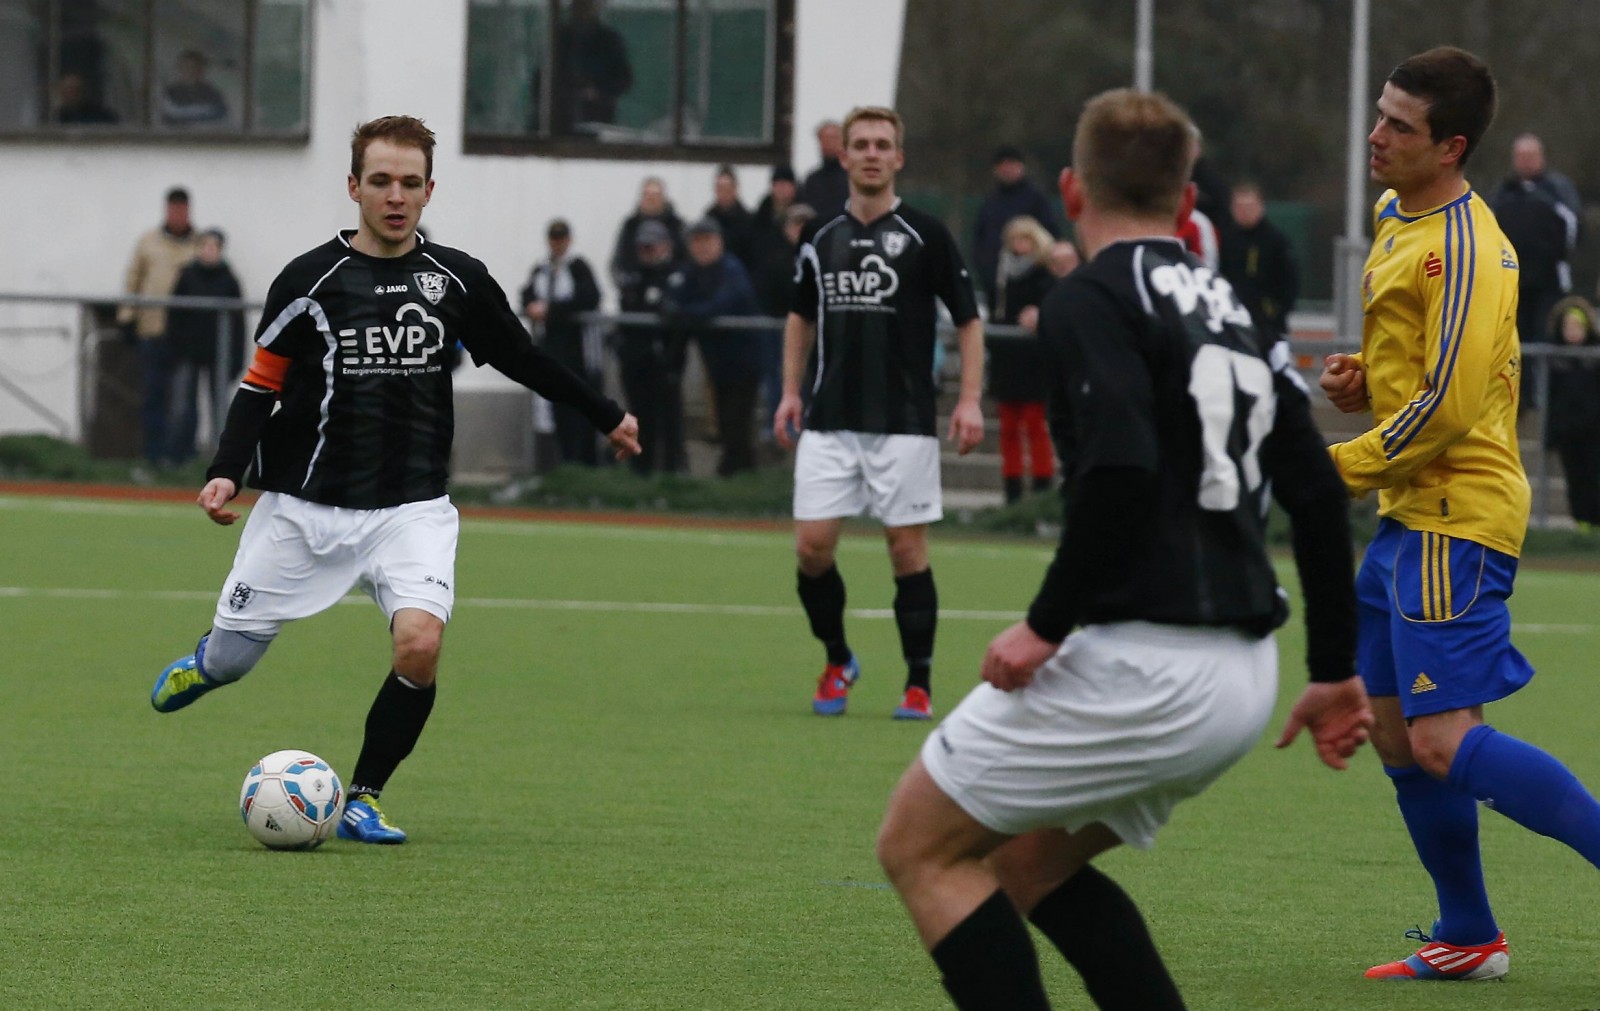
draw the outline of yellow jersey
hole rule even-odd
[[[1335,463],[1353,496],[1379,490],[1379,513],[1411,528],[1469,540],[1511,555],[1520,555],[1532,498],[1518,447],[1516,426],[1521,360],[1517,329],[1518,262],[1484,199],[1469,191],[1438,208],[1403,213],[1394,190],[1385,192],[1375,207],[1374,242],[1365,267],[1363,284],[1364,318],[1360,359],[1376,425],[1362,436],[1329,448]]]

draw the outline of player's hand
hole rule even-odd
[[[629,456],[639,455],[642,449],[638,439],[638,420],[630,413],[625,413],[623,420],[607,436],[609,444],[615,449],[615,457],[619,462]]]
[[[1030,305],[1022,308],[1018,314],[1017,325],[1030,333],[1036,333],[1039,315],[1039,307]]]
[[[1332,769],[1343,770],[1348,767],[1348,760],[1368,738],[1374,716],[1361,679],[1357,676],[1338,682],[1314,682],[1309,684],[1293,708],[1276,747],[1283,748],[1292,743],[1302,729],[1309,729],[1320,760]]]
[[[529,319],[535,322],[544,322],[547,316],[547,303],[542,300],[537,300],[528,302],[525,308],[525,312]]]
[[[982,662],[981,675],[984,680],[996,688],[1006,692],[1025,687],[1032,682],[1036,669],[1058,651],[1058,644],[1039,637],[1024,621],[1019,621],[996,636],[989,645]]]
[[[1360,413],[1369,407],[1363,369],[1359,361],[1349,354],[1337,353],[1326,356],[1324,370],[1319,380],[1319,385],[1331,403],[1343,413]]]
[[[784,449],[792,449],[803,426],[803,405],[798,394],[784,394],[775,412],[773,424],[774,437]]]
[[[237,493],[237,487],[233,481],[226,478],[218,477],[210,480],[199,493],[197,503],[214,523],[225,526],[230,525],[239,519],[240,514],[225,507]]]
[[[980,444],[984,435],[984,425],[981,409],[976,401],[960,400],[952,412],[948,438],[957,444],[959,454],[964,456]]]

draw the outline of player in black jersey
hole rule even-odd
[[[894,193],[894,177],[903,164],[903,126],[895,111],[878,106],[853,109],[843,127],[851,197],[842,212],[815,220],[800,244],[794,305],[784,328],[784,392],[774,418],[775,436],[787,448],[797,443],[794,502],[799,594],[814,634],[824,645],[828,656],[812,705],[818,715],[841,715],[860,670],[844,633],[845,586],[834,561],[843,518],[868,511],[883,523],[897,589],[894,610],[908,672],[896,719],[931,719],[931,664],[937,614],[937,594],[927,555],[927,525],[942,518],[939,447],[935,424],[936,298],[945,304],[959,330],[962,385],[948,433],[965,454],[982,438],[983,334],[970,279],[948,230],[937,220],[902,204]],[[809,356],[815,376],[808,413],[801,407],[800,384]]]
[[[1276,647],[1271,632],[1288,614],[1262,539],[1269,492],[1289,514],[1306,607],[1310,684],[1294,708],[1279,746],[1310,726],[1321,760],[1338,769],[1365,739],[1372,715],[1354,667],[1355,601],[1347,497],[1310,416],[1306,392],[1282,343],[1263,347],[1231,288],[1172,239],[1173,225],[1192,209],[1188,116],[1161,95],[1117,90],[1090,100],[1078,125],[1062,193],[1089,262],[1058,284],[1043,304],[1039,333],[1051,361],[1052,429],[1063,459],[1074,461],[1061,544],[1026,619],[996,636],[982,660],[982,683],[933,731],[892,797],[879,840],[879,856],[959,1008],[1019,1011],[1048,1007],[1033,946],[1019,911],[1037,925],[1077,970],[1098,1006],[1158,1011],[1184,1006],[1132,900],[1088,861],[1119,843],[1148,847],[1178,801],[1200,792],[1253,746],[1270,716],[1277,691]]]
[[[159,712],[172,712],[245,675],[260,659],[284,622],[323,611],[359,583],[387,613],[393,643],[392,666],[371,708],[338,834],[361,842],[400,843],[407,837],[383,817],[376,800],[398,764],[411,752],[432,709],[442,635],[452,609],[458,516],[447,495],[447,470],[453,433],[452,386],[444,352],[459,340],[474,357],[548,398],[575,406],[609,438],[619,457],[639,452],[636,420],[536,347],[483,264],[459,251],[427,243],[416,232],[421,213],[431,196],[434,134],[418,119],[391,115],[360,126],[353,135],[349,195],[360,207],[358,227],[293,260],[272,284],[257,334],[255,358],[230,409],[198,504],[215,523],[228,526],[239,517],[226,507],[246,478],[263,492],[246,525],[210,631],[192,653],[168,666],[156,681],[150,701]]]

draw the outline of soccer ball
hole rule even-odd
[[[250,834],[269,849],[308,850],[316,848],[332,835],[341,815],[344,798],[341,780],[325,761],[307,752],[290,749],[271,753],[254,764],[245,777],[240,796],[240,814]]]

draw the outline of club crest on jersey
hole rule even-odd
[[[424,297],[433,305],[438,305],[446,293],[448,283],[448,279],[446,275],[434,272],[418,272],[413,275]]]
[[[909,243],[909,236],[903,232],[895,231],[888,231],[881,234],[881,239],[884,251],[889,258],[897,257],[906,249]]]
[[[251,587],[241,581],[237,581],[232,588],[228,600],[228,605],[231,612],[237,613],[249,604],[255,593]]]

